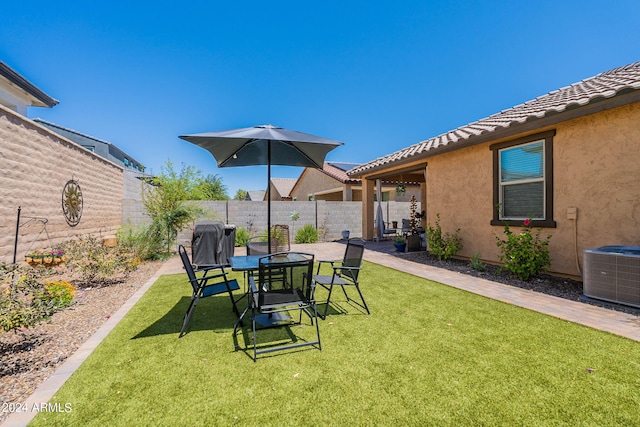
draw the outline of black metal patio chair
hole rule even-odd
[[[180,256],[184,267],[187,273],[189,282],[192,288],[192,295],[190,304],[184,317],[183,324],[179,337],[181,337],[186,333],[187,327],[198,303],[200,299],[226,293],[228,293],[232,306],[234,312],[239,315],[236,303],[241,297],[235,300],[232,292],[241,288],[236,279],[229,280],[227,276],[223,265],[218,265],[194,269],[184,245],[179,245],[178,250]],[[214,283],[208,283],[213,280],[217,281]],[[203,273],[199,278],[198,273]]]
[[[250,313],[251,319],[253,355],[254,363],[260,354],[309,346],[314,346],[321,350],[320,333],[317,318],[317,309],[314,294],[314,284],[312,280],[314,258],[312,254],[296,252],[282,252],[261,257],[258,266],[258,274],[250,277],[250,284],[249,305],[237,321],[233,332],[236,351],[240,348],[237,342],[237,332],[246,314]],[[287,342],[269,340],[270,335],[259,333],[267,328],[284,327],[302,323],[303,312],[310,317],[311,325],[315,324],[316,340],[308,340],[298,337],[290,330]],[[294,319],[292,315],[297,310],[299,314],[298,320]],[[268,341],[259,343],[259,335],[262,337]]]
[[[320,316],[325,320],[328,309],[334,285],[335,286],[340,286],[347,300],[352,302],[365,310],[369,314],[371,314],[360,289],[358,278],[360,273],[365,244],[365,240],[358,238],[348,240],[344,256],[342,261],[319,261],[318,264],[317,274],[313,276],[314,282],[319,285],[328,290],[324,313]],[[360,297],[361,303],[350,298],[344,286],[354,286]],[[330,275],[319,275],[321,267],[323,263],[330,263],[334,273]]]

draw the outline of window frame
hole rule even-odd
[[[532,226],[539,227],[555,228],[557,225],[553,217],[553,202],[554,198],[553,189],[553,138],[556,134],[555,129],[500,143],[494,144],[489,147],[492,152],[493,160],[493,218],[490,225],[498,225],[521,226],[523,220],[504,219],[500,218],[500,200],[501,188],[500,153],[502,150],[539,141],[543,141],[544,183],[543,187],[544,191],[543,199],[544,201],[544,219],[535,219],[531,221]]]

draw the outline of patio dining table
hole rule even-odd
[[[230,264],[233,271],[251,272],[259,270],[259,259],[265,257],[265,255],[247,255],[245,256],[234,256],[230,257]],[[304,260],[304,257],[297,253],[283,253],[282,256],[275,256],[270,262],[271,264],[278,263],[282,263],[295,262]]]

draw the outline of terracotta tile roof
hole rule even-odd
[[[349,177],[346,172],[351,169],[358,166],[357,164],[353,163],[331,162],[324,162],[322,172],[331,177],[339,181],[344,184],[357,184],[362,181],[359,179]]]
[[[640,90],[640,61],[628,65],[610,70],[526,102],[485,118],[423,141],[388,155],[356,167],[347,172],[349,176],[359,176],[368,171],[376,169],[420,155],[424,155],[431,150],[447,150],[456,149],[450,145],[466,143],[471,144],[474,140],[511,127],[516,127],[532,121],[634,91]]]

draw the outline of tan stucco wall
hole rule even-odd
[[[43,217],[47,219],[46,231],[51,239],[50,244],[40,222],[30,222],[21,228],[19,233],[18,260],[22,258],[27,250],[44,249],[80,234],[91,233],[102,237],[112,235],[121,224],[123,191],[123,169],[72,143],[18,114],[0,106],[0,201],[0,261],[12,262],[17,212],[18,205],[22,208],[22,224],[28,223],[28,217]],[[62,191],[66,182],[72,178],[78,181],[82,191],[84,204],[80,223],[75,227],[70,227],[65,220],[61,207]]]
[[[302,174],[292,192],[292,196],[299,201],[303,201],[308,200],[309,195],[315,194],[315,199],[329,201],[362,201],[362,190],[360,184],[344,184],[317,169],[307,168]],[[383,192],[388,192],[391,200],[402,202],[408,202],[413,194],[420,200],[421,190],[419,186],[413,185],[408,185],[404,194],[400,195],[396,193],[395,186],[385,185],[382,189]],[[322,194],[317,194],[333,190],[335,191]]]
[[[302,175],[296,185],[291,195],[299,201],[304,201],[308,200],[308,196],[317,192],[321,192],[334,189],[343,188],[343,184],[336,179],[329,176],[317,169],[307,168]],[[339,193],[340,198],[338,199],[335,197],[330,200],[341,200],[342,200],[342,193]],[[327,198],[323,196],[322,200],[327,200]]]
[[[554,140],[554,217],[558,227],[543,230],[551,235],[550,251],[552,260],[551,272],[577,276],[576,251],[582,266],[582,249],[614,244],[640,246],[640,105],[637,103],[561,123],[553,127],[537,130],[528,134],[556,128]],[[502,227],[489,225],[492,218],[492,154],[488,146],[497,141],[462,149],[429,158],[427,169],[427,221],[433,225],[437,213],[441,214],[441,225],[444,231],[453,231],[458,227],[465,246],[459,255],[469,257],[478,252],[485,260],[497,262],[498,252],[495,235],[503,236]],[[578,222],[567,219],[567,207],[578,207]],[[577,252],[573,241],[577,235]]]

